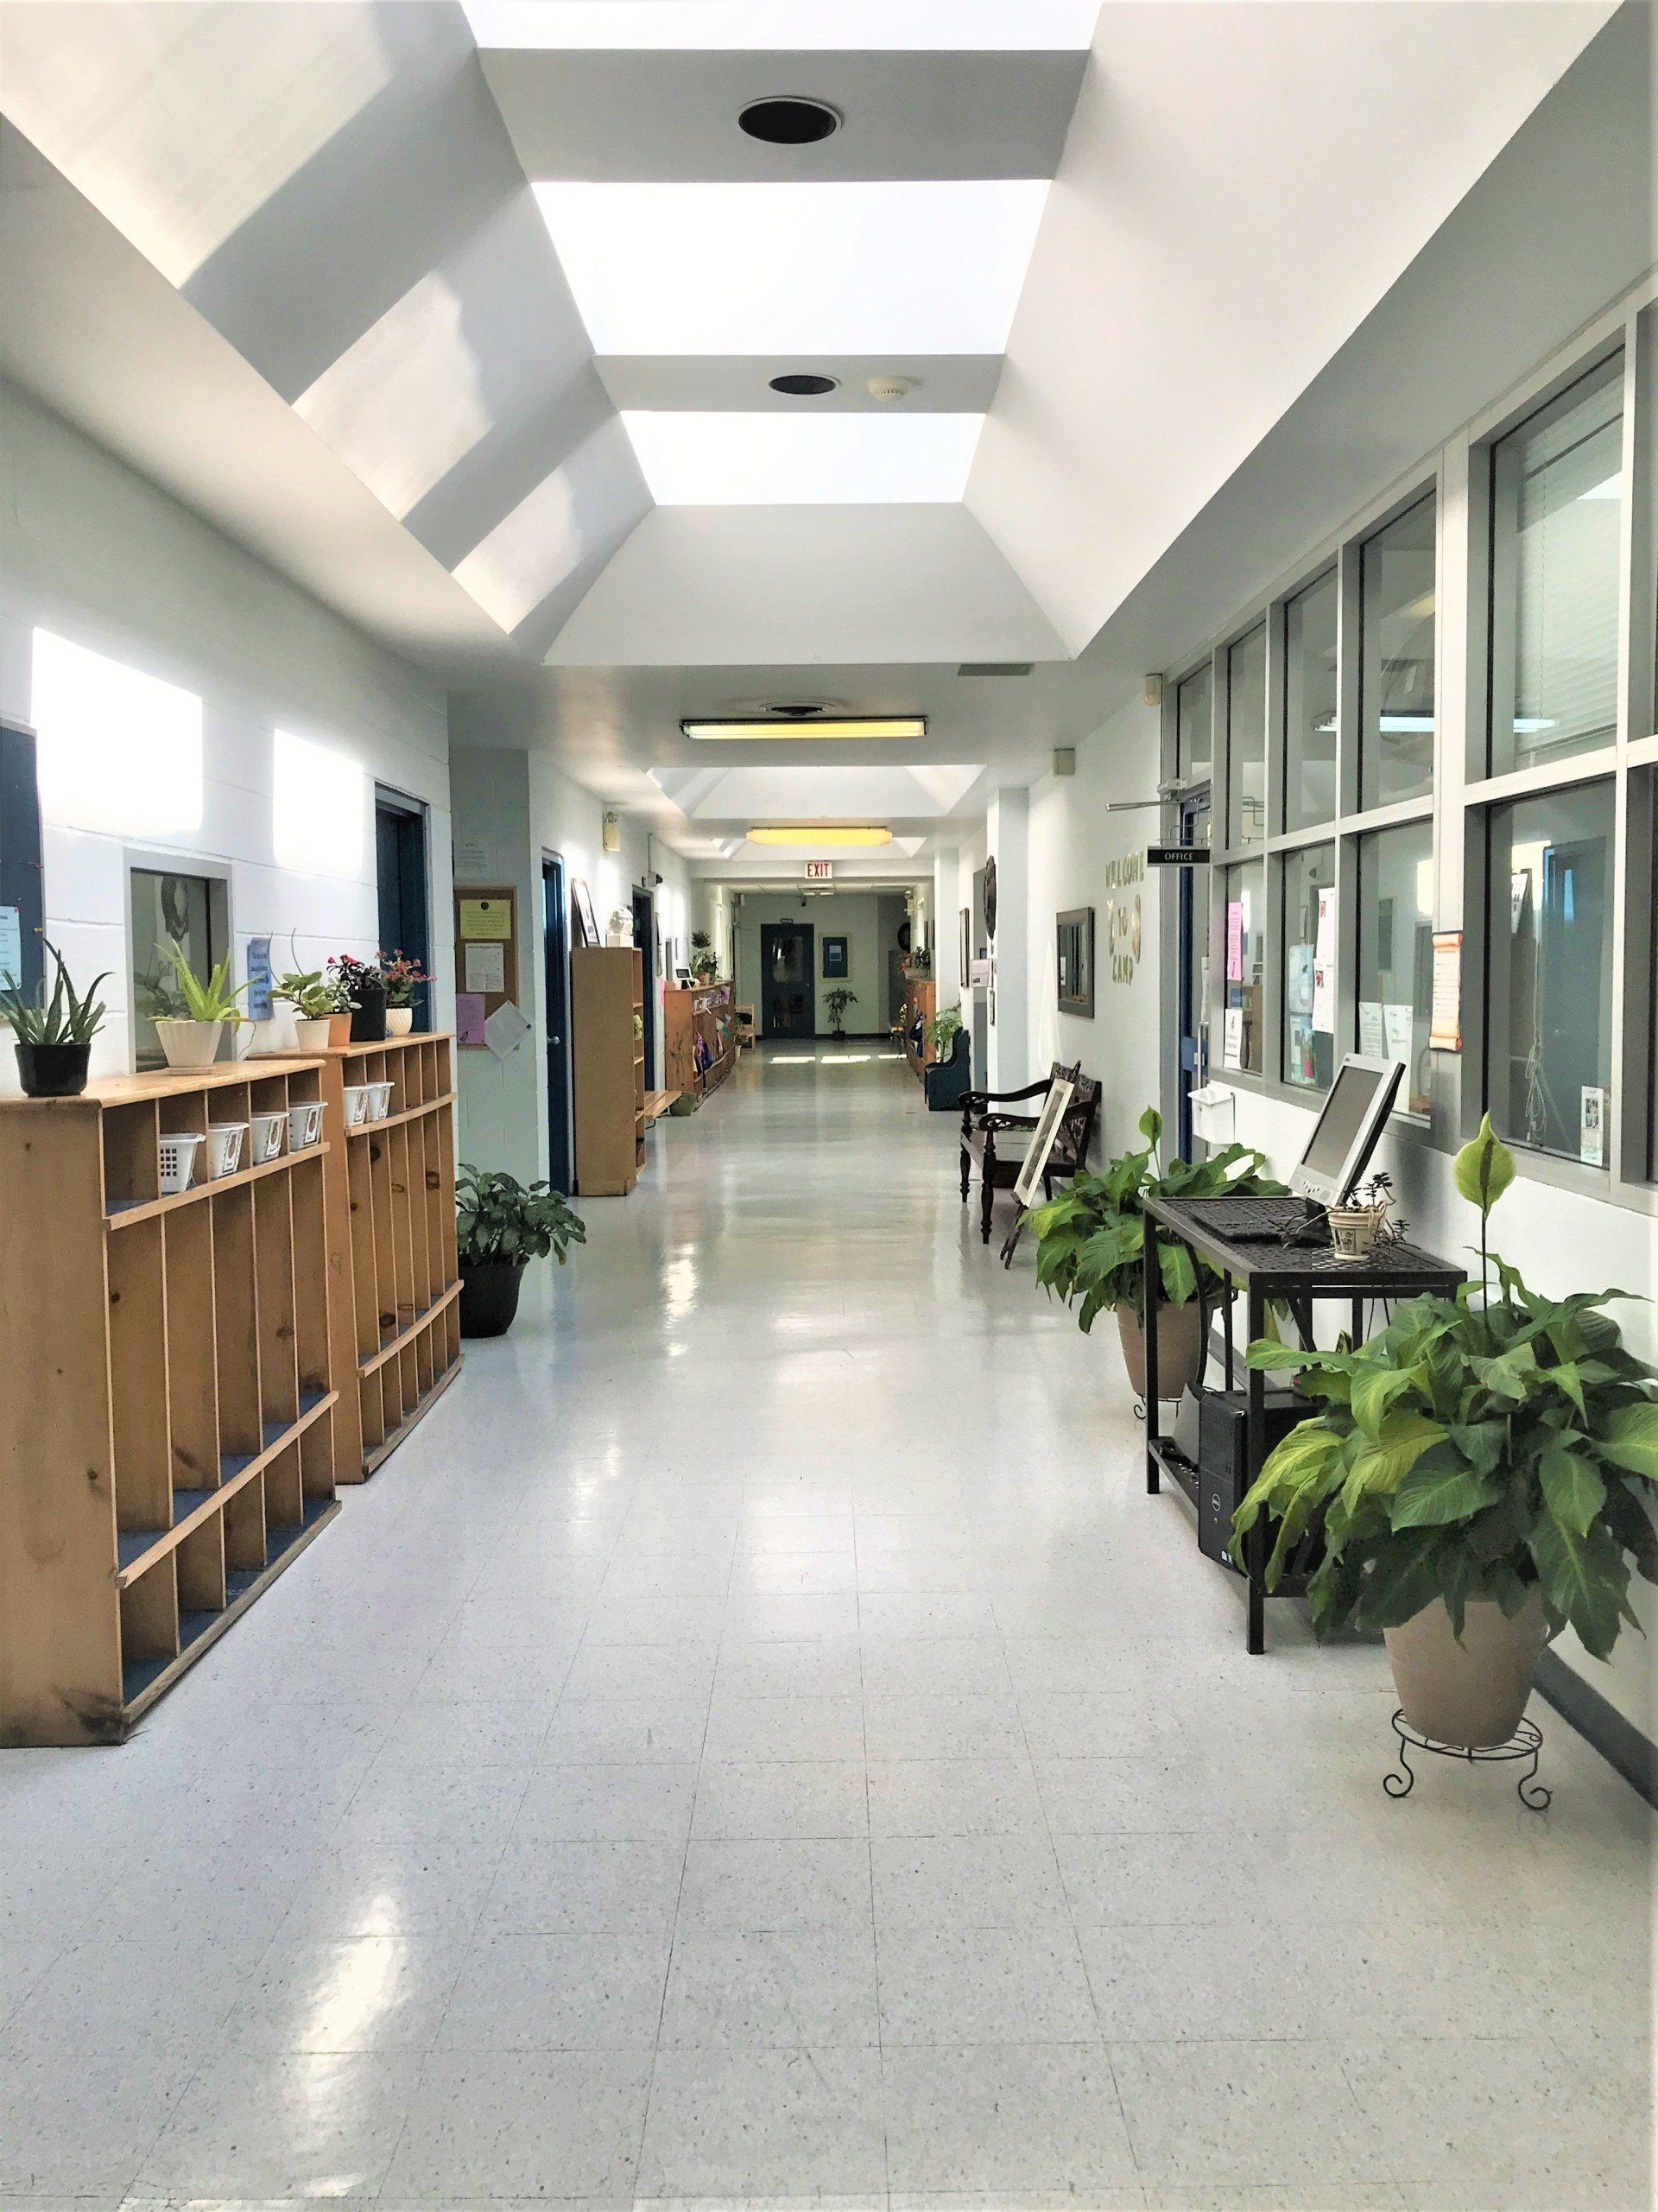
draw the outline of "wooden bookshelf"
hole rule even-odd
[[[160,1191],[161,1138],[320,1100],[326,1071],[314,1057],[111,1079],[70,1100],[0,1100],[0,1327],[9,1387],[0,1392],[0,1741],[11,1745],[114,1743],[259,1595],[338,1510],[324,1181],[339,1152],[326,1131],[302,1150],[252,1166],[210,1181],[201,1146],[191,1186],[167,1198]]]
[[[926,1043],[925,1028],[933,1018],[936,1004],[936,985],[931,977],[907,976],[903,1024],[903,1048],[907,1062],[918,1080],[923,1079],[925,1069],[936,1056]],[[911,1033],[918,1014],[923,1024],[923,1038],[919,1053],[911,1043]]]
[[[575,1182],[579,1195],[624,1195],[632,1189],[644,1157],[649,1123],[642,1037],[643,960],[636,948],[585,948],[571,953],[571,1011],[573,1062]]]
[[[664,1032],[667,1051],[667,1081],[684,1099],[699,1104],[721,1085],[736,1065],[742,1035],[732,983],[717,981],[668,990],[664,992]],[[699,1065],[698,1040],[706,1048]]]
[[[362,1481],[387,1458],[453,1379],[461,1363],[456,1230],[453,1040],[448,1034],[429,1033],[332,1048],[322,1056],[320,1077],[325,1131],[331,1146],[326,1185],[334,1372],[342,1384],[334,1417],[338,1480]],[[384,1081],[393,1086],[385,1118],[353,1125],[346,1120],[345,1091]]]

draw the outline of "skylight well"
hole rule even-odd
[[[620,50],[1076,51],[1089,46],[1099,0],[463,0],[464,10],[480,48]]]
[[[962,499],[984,419],[980,415],[847,413],[807,417],[774,413],[656,411],[623,413],[623,418],[653,498],[661,504],[709,504],[954,502]]]

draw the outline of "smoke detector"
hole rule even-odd
[[[896,402],[905,398],[915,387],[915,379],[900,375],[888,375],[869,378],[867,388],[870,396],[878,402],[884,403]]]

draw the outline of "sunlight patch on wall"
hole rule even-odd
[[[367,855],[368,808],[366,776],[358,762],[344,753],[279,729],[275,732],[273,751],[273,852],[277,865],[305,872],[363,878],[370,873]]]
[[[47,820],[66,827],[141,837],[182,835],[199,829],[203,816],[203,705],[199,696],[39,628],[33,632],[31,715],[38,734],[41,802]]]

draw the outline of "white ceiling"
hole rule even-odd
[[[652,774],[687,769],[680,715],[769,699],[832,696],[853,711],[926,710],[932,727],[899,768],[985,764],[948,809],[891,814],[933,833],[1098,724],[1142,667],[1273,543],[1292,548],[1455,421],[1453,395],[1542,349],[1548,320],[1633,253],[1617,121],[1634,96],[1628,56],[1533,167],[1528,228],[1493,252],[1490,211],[1459,281],[1447,244],[1489,175],[1530,176],[1503,151],[1595,35],[1604,0],[1351,0],[1317,9],[1264,0],[1125,0],[1104,9],[1085,57],[1092,4],[840,0],[472,0],[486,60],[452,0],[261,0],[256,42],[236,0],[5,0],[0,161],[9,313],[0,320],[0,365],[256,550],[458,686],[456,728],[469,742],[532,744],[690,846],[702,828]],[[1052,178],[1027,274],[1009,238],[997,275],[945,224],[919,273],[887,218],[845,250],[852,301],[914,317],[851,335],[798,320],[763,335],[763,310],[806,314],[833,295],[833,250],[783,226],[775,295],[740,296],[741,256],[717,284],[705,224],[647,276],[648,234],[617,307],[627,345],[595,356],[582,298],[537,212],[532,181],[630,193],[686,214],[726,187],[856,195],[932,181],[958,200]],[[926,427],[984,414],[965,502],[654,504],[621,414],[752,415],[756,442],[786,424]],[[816,149],[761,149],[729,124],[747,86],[845,95],[848,127]],[[842,377],[826,402],[780,402],[766,378],[800,367]],[[704,280],[686,288],[670,330],[642,319],[680,268]],[[896,418],[868,396],[871,374],[919,378]],[[1028,679],[959,679],[959,661],[1035,662]],[[928,290],[959,317],[942,339],[914,314]],[[1506,282],[1471,319],[1459,307],[1499,267]],[[788,746],[791,771],[850,764]]]

